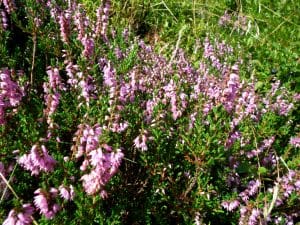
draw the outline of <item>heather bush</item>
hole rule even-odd
[[[299,157],[300,135],[298,114],[300,94],[275,77],[269,82],[258,81],[252,61],[237,54],[240,50],[210,32],[193,43],[199,50],[192,56],[178,45],[164,54],[124,27],[111,25],[112,4],[111,0],[104,0],[92,11],[86,11],[88,4],[80,4],[73,1],[23,1],[2,0],[1,6],[0,113],[1,134],[0,187],[0,221],[4,224],[201,224],[296,224],[299,220],[299,200],[300,186]],[[220,26],[231,26],[227,13],[220,20]],[[241,20],[234,29],[238,32],[243,28],[244,18],[237,18]],[[245,29],[240,35],[246,35]]]

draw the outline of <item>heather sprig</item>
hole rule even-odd
[[[181,42],[185,35],[185,25],[180,30],[176,46],[163,51],[150,40],[136,37],[131,28],[114,26],[110,16],[115,16],[116,1],[104,0],[89,13],[85,6],[89,2],[63,1],[42,1],[24,2],[1,1],[0,31],[12,28],[10,32],[2,31],[14,40],[14,35],[24,35],[24,47],[19,43],[13,43],[8,52],[12,58],[17,54],[22,60],[15,67],[23,67],[25,76],[34,76],[29,89],[19,82],[15,70],[4,68],[0,70],[0,136],[0,171],[4,178],[0,183],[0,188],[15,187],[15,192],[24,193],[18,201],[8,192],[0,203],[1,222],[9,224],[31,224],[33,217],[45,224],[62,222],[87,224],[96,223],[183,224],[195,223],[216,224],[220,223],[251,224],[293,223],[299,216],[295,210],[299,205],[299,171],[296,151],[299,147],[297,110],[299,106],[299,95],[295,89],[291,92],[287,85],[274,78],[270,84],[266,80],[262,86],[255,60],[244,59],[239,48],[224,40],[222,35],[209,33],[199,36],[198,43],[192,43],[194,56]],[[244,11],[237,14],[228,9],[220,21],[221,27],[228,23],[236,29],[248,34],[252,20]],[[166,1],[162,4],[144,5],[146,11],[162,5],[177,20],[178,12]],[[25,13],[29,21],[17,21]],[[11,172],[10,166],[14,164],[17,172]],[[196,19],[196,2],[192,10]],[[7,37],[1,46],[12,40]],[[31,51],[31,46],[35,47],[37,51]],[[26,6],[24,12],[20,6]]]

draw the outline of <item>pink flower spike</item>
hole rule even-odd
[[[34,193],[37,195],[34,198],[34,205],[39,209],[42,214],[44,214],[48,212],[48,204],[47,200],[46,195],[42,190],[43,189],[37,189]]]
[[[24,204],[22,207],[22,209],[20,211],[16,212],[15,209],[11,210],[9,214],[7,219],[4,221],[3,225],[28,225],[32,223],[32,215],[34,211],[34,208],[30,205],[32,204]]]

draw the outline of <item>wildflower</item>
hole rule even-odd
[[[253,209],[249,218],[248,225],[254,225],[258,224],[258,218],[260,215],[260,211],[257,209]]]
[[[146,142],[147,142],[147,136],[144,134],[142,134],[140,135],[134,139],[134,143],[135,147],[142,150],[143,151],[147,151],[148,149]]]
[[[34,208],[30,205],[32,204],[23,204],[21,209],[19,210],[14,209],[10,211],[8,216],[6,220],[3,223],[3,225],[28,225],[32,223],[32,215],[34,212]]]
[[[60,196],[66,200],[73,200],[73,199],[75,195],[74,189],[72,185],[71,185],[68,187],[67,187],[63,185],[62,184],[59,188],[59,192]]]
[[[290,144],[294,146],[295,147],[300,147],[300,137],[291,137],[290,142]]]
[[[85,37],[81,39],[82,45],[84,46],[84,50],[82,54],[87,58],[89,58],[93,55],[94,51],[94,49],[95,45],[94,40],[93,38],[88,38],[86,35]]]
[[[16,9],[15,3],[14,0],[3,0],[3,3],[7,13],[10,14]]]
[[[259,180],[255,180],[257,181],[250,181],[248,185],[249,195],[252,196],[257,193],[258,189],[259,188],[261,184]]]
[[[230,212],[236,209],[237,209],[240,204],[241,203],[237,200],[235,200],[231,202],[226,201],[222,202],[222,204],[220,205],[224,206],[222,207],[228,211],[230,211]]]
[[[0,9],[0,29],[6,30],[8,26],[8,21],[6,12],[4,10]]]
[[[5,109],[18,106],[20,103],[24,94],[23,88],[18,85],[15,81],[11,80],[11,73],[13,72],[6,68],[2,69],[0,69],[0,93],[1,91],[0,100],[0,125],[5,123]]]
[[[71,12],[70,10],[66,10],[65,12],[60,14],[59,17],[60,33],[61,31],[61,38],[64,43],[68,43],[69,41],[68,37],[69,37],[70,30],[71,16]]]
[[[224,26],[230,23],[231,19],[231,15],[229,14],[228,13],[227,9],[224,13],[224,15],[220,17],[219,22],[218,22],[220,26]]]
[[[39,188],[33,193],[37,195],[34,198],[34,204],[47,219],[52,219],[55,215],[60,209],[60,206],[56,203],[54,203],[54,199],[57,197],[58,191],[56,188],[51,188],[48,193],[46,191]]]
[[[50,172],[53,171],[56,161],[49,155],[45,146],[33,145],[33,146],[29,154],[24,155],[18,159],[18,163],[27,170],[31,171],[32,176],[33,175],[37,175],[42,171],[46,172]]]

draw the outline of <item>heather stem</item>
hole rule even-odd
[[[14,190],[9,183],[9,182],[0,171],[0,176],[6,185],[11,191],[15,197],[19,200],[20,199]]]
[[[37,40],[36,40],[37,38],[36,31],[34,31],[33,36],[33,47],[32,62],[31,70],[30,79],[30,84],[32,87],[33,83],[33,72],[35,65],[35,60],[36,50]]]

